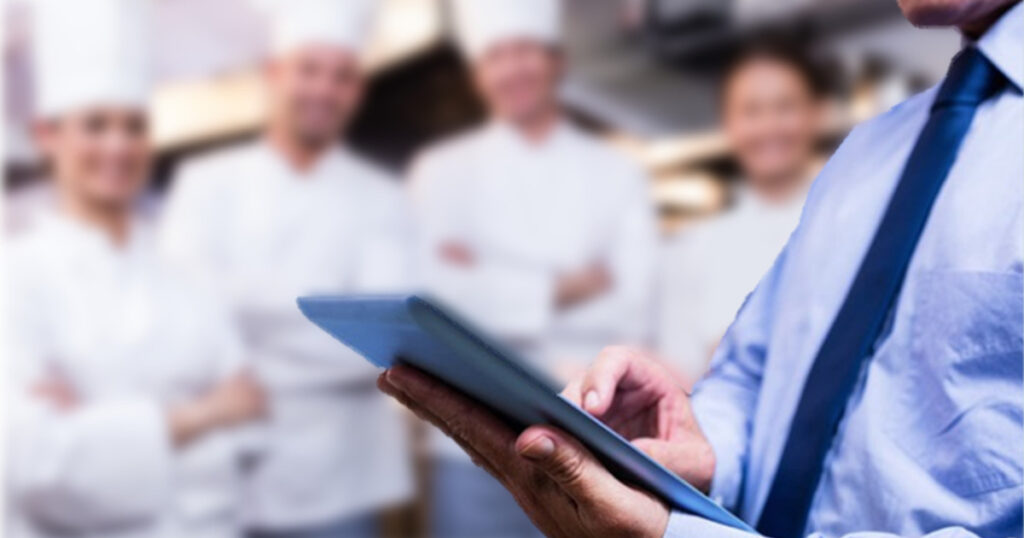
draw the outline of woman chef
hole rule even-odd
[[[769,268],[799,222],[807,192],[820,167],[816,144],[822,128],[826,86],[812,61],[792,45],[782,41],[764,40],[750,44],[735,58],[723,77],[721,112],[722,126],[744,178],[730,211],[671,239],[664,253],[659,295],[658,350],[688,379],[700,379],[713,352],[746,297]]]
[[[224,537],[237,535],[236,512],[240,443],[234,427],[257,417],[262,410],[262,393],[244,372],[234,331],[215,305],[155,258],[145,228],[133,211],[145,183],[150,159],[146,112],[146,3],[139,0],[41,0],[35,4],[38,141],[49,161],[58,194],[57,206],[9,246],[4,394],[8,399],[7,536],[141,537],[156,536]]]

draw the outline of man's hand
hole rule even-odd
[[[604,350],[589,371],[581,378],[570,383],[563,394],[628,439],[654,459],[705,493],[709,492],[715,467],[715,456],[712,448],[704,436],[692,412],[688,394],[675,382],[672,373],[657,361],[641,352],[620,347],[612,347]]]
[[[556,293],[556,304],[561,308],[568,308],[584,302],[606,292],[612,285],[612,277],[605,265],[600,263],[595,263],[581,270],[561,275],[558,279]]]
[[[75,409],[79,404],[79,398],[77,393],[73,386],[62,376],[55,373],[51,373],[44,379],[31,387],[31,393],[36,397],[44,401],[53,406],[56,410],[66,412]]]
[[[171,436],[175,446],[183,446],[215,429],[233,426],[259,418],[265,413],[266,399],[264,391],[252,375],[247,372],[242,372],[223,381],[214,387],[207,393],[194,400],[172,407],[168,413],[168,422]]]
[[[206,397],[206,404],[210,406],[215,416],[216,424],[223,427],[232,426],[260,418],[265,413],[266,397],[264,390],[252,374],[248,372],[241,372],[218,384]]]
[[[461,267],[472,267],[476,262],[476,256],[472,249],[463,243],[455,241],[449,241],[440,245],[438,251],[440,258],[448,263]]]
[[[557,538],[611,537],[662,537],[670,514],[665,506],[647,494],[627,486],[616,479],[577,442],[553,427],[530,427],[519,436],[495,415],[428,375],[409,367],[397,366],[380,375],[378,386],[423,419],[428,420],[460,444],[476,463],[498,479],[512,494],[531,519],[547,536]]]

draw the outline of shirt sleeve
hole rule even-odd
[[[460,188],[459,178],[442,160],[428,156],[414,165],[410,181],[414,213],[416,220],[415,261],[420,284],[443,300],[449,301],[465,315],[481,324],[484,328],[511,338],[537,338],[548,327],[554,313],[555,276],[552,271],[524,264],[513,264],[482,258],[469,267],[457,266],[446,261],[439,254],[442,245],[448,242],[465,240],[468,222],[462,216],[462,211],[470,205],[465,190]]]
[[[227,237],[221,232],[231,193],[224,192],[223,179],[236,172],[222,162],[200,162],[185,166],[176,176],[161,217],[159,244],[161,254],[178,268],[185,271],[207,285],[209,290],[216,293],[246,325],[263,323],[268,326],[295,323],[294,299],[304,291],[297,283],[289,282],[278,268],[265,268],[247,267],[245,272],[233,271],[228,259],[229,241],[239,241],[244,239]]]
[[[217,254],[218,246],[211,235],[211,223],[207,219],[211,212],[217,210],[213,206],[216,202],[213,186],[214,179],[200,167],[186,164],[182,171],[175,176],[167,201],[162,211],[159,241],[161,253],[181,267],[197,273],[206,279]]]
[[[693,407],[695,415],[716,456],[716,467],[711,489],[711,497],[728,509],[735,512],[748,456],[750,432],[763,374],[778,279],[786,258],[786,250],[782,251],[772,268],[745,302],[715,353],[709,374],[696,386],[693,397]]]
[[[670,517],[664,538],[749,538],[760,535],[739,530],[729,527],[692,515],[674,512]],[[932,532],[920,538],[979,538],[977,535],[960,527],[947,527]],[[840,538],[900,538],[900,535],[880,532],[866,531],[868,532],[855,532],[844,535]],[[827,538],[824,534],[814,533],[806,536],[809,538]]]
[[[165,509],[171,494],[172,449],[163,415],[155,401],[142,398],[90,405],[68,413],[56,412],[24,395],[9,398],[10,407],[8,436],[10,459],[8,485],[14,505],[30,519],[44,525],[69,530],[97,530],[152,521]]]
[[[704,269],[706,261],[697,253],[703,238],[695,235],[690,230],[672,238],[663,251],[660,267],[656,309],[657,315],[656,345],[658,352],[690,379],[699,379],[707,368],[711,353],[721,334],[721,326],[714,336],[716,341],[709,340],[707,336],[704,306],[710,303],[706,292],[709,276]]]
[[[606,244],[602,250],[612,281],[612,287],[608,292],[564,312],[562,324],[579,329],[581,333],[596,331],[606,343],[626,345],[649,345],[653,340],[654,301],[653,296],[658,237],[654,206],[650,195],[648,178],[640,169],[627,165],[613,178],[617,187],[606,208],[610,218]]]
[[[18,311],[18,316],[6,315],[3,347],[4,369],[0,381],[5,406],[7,463],[6,486],[11,505],[23,517],[40,525],[70,531],[95,531],[148,522],[165,511],[171,493],[172,481],[173,449],[163,411],[154,399],[140,396],[87,404],[70,411],[59,411],[30,393],[30,387],[46,375],[47,337],[45,316],[38,305],[44,302],[25,273],[26,268],[13,263],[3,306],[6,312]]]
[[[368,293],[396,293],[409,291],[413,284],[413,271],[412,248],[413,229],[407,192],[398,186],[389,183],[373,196],[374,209],[372,217],[372,228],[359,236],[359,248],[360,256],[359,265],[354,272],[353,288]]]
[[[30,386],[39,380],[45,369],[29,339],[23,339],[16,326],[4,343],[4,355],[7,365],[3,385],[6,404],[8,465],[7,490],[13,506],[24,517],[41,525],[73,531],[101,530],[119,526],[144,523],[158,516],[165,508],[171,493],[171,472],[173,453],[164,415],[155,399],[138,397],[88,404],[68,412],[58,411],[29,393]]]

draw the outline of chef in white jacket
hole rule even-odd
[[[37,103],[36,138],[51,167],[57,203],[7,246],[4,302],[3,387],[6,415],[5,536],[16,538],[77,537],[109,538],[182,536],[217,538],[240,536],[239,516],[242,444],[237,427],[261,415],[262,391],[244,371],[240,341],[226,312],[200,288],[160,260],[146,226],[134,212],[146,181],[150,159],[145,109],[147,3],[139,0],[41,0],[34,4]]]
[[[702,376],[712,353],[747,296],[770,267],[798,223],[810,184],[820,168],[815,146],[822,127],[824,85],[813,63],[790,44],[772,41],[752,43],[733,60],[722,81],[721,122],[744,178],[735,195],[735,203],[726,213],[679,234],[668,242],[661,265],[658,331],[658,351],[690,382]]]
[[[510,343],[549,373],[564,379],[609,344],[645,344],[649,338],[656,232],[645,173],[638,167],[568,121],[558,99],[558,87],[564,67],[560,46],[562,7],[558,0],[462,0],[453,3],[459,42],[490,115],[487,124],[427,149],[412,167],[412,184],[418,236],[418,259],[426,288],[483,328]],[[436,474],[433,523],[438,536],[516,536],[535,532],[509,496],[447,443]]]
[[[402,415],[375,390],[376,369],[304,319],[294,303],[297,296],[314,293],[393,292],[408,287],[407,209],[399,183],[352,152],[338,137],[360,103],[364,76],[359,59],[373,22],[375,1],[369,0],[285,0],[269,6],[273,49],[264,71],[270,114],[260,139],[185,163],[174,181],[160,240],[166,253],[212,281],[226,295],[242,328],[260,378],[269,390],[269,424],[265,448],[246,485],[246,522],[253,536],[372,536],[379,509],[407,499],[413,491],[409,452]]]

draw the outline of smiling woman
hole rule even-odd
[[[788,42],[764,38],[748,45],[723,72],[720,110],[725,140],[742,173],[735,204],[720,216],[694,226],[688,233],[676,236],[668,249],[662,276],[663,295],[659,325],[659,351],[693,380],[703,374],[710,356],[744,300],[775,259],[798,222],[809,185],[818,170],[817,142],[822,129],[826,85],[813,62]]]
[[[138,108],[101,107],[72,111],[57,118],[41,121],[36,128],[37,141],[44,154],[48,155],[54,177],[60,183],[59,190],[67,194],[62,200],[72,212],[84,212],[84,208],[73,206],[80,203],[117,211],[130,210],[146,183],[149,164],[149,147],[146,113]]]
[[[736,57],[723,76],[720,108],[724,131],[748,185],[764,198],[784,200],[805,181],[809,166],[814,160],[817,139],[822,129],[823,110],[826,85],[818,69],[808,57],[792,44],[770,40],[753,43]]]
[[[5,394],[12,400],[6,432],[9,444],[6,488],[10,510],[5,528],[18,538],[181,535],[229,536],[233,532],[241,451],[232,430],[263,413],[263,391],[244,370],[240,340],[221,305],[158,259],[146,225],[138,219],[137,205],[148,176],[151,156],[146,111],[148,57],[138,42],[148,16],[148,3],[137,0],[41,0],[36,4],[37,70],[41,74],[35,128],[38,144],[51,167],[57,194],[55,203],[8,247],[5,270]],[[67,60],[90,60],[95,67],[65,64]],[[186,514],[178,513],[178,506],[194,507]]]

